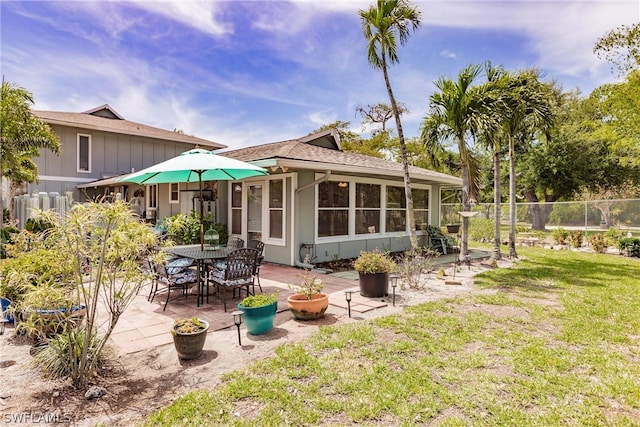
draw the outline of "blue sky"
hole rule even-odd
[[[35,96],[35,109],[80,112],[107,103],[126,119],[166,129],[176,129],[235,148],[300,137],[325,124],[338,120],[351,121],[353,130],[360,132],[360,118],[355,115],[355,106],[389,101],[381,72],[369,67],[358,11],[368,7],[371,1],[161,1],[1,1],[1,63],[4,79],[28,89]],[[539,0],[533,1],[446,0],[412,2],[422,11],[422,26],[399,51],[400,62],[389,70],[395,96],[411,110],[402,120],[406,136],[416,136],[428,106],[428,99],[439,76],[455,77],[462,67],[489,60],[510,70],[537,67],[568,90],[579,88],[586,94],[601,84],[614,81],[609,65],[592,52],[596,40],[611,28],[640,21],[640,0]]]

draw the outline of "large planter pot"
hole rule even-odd
[[[255,335],[261,335],[270,332],[274,326],[277,309],[277,301],[272,304],[255,307],[244,307],[240,304],[238,304],[238,309],[244,312],[244,320],[248,333]]]
[[[191,333],[181,333],[173,329],[172,332],[173,339],[176,350],[180,359],[188,360],[198,358],[202,353],[209,327],[209,323],[205,320],[199,319],[199,321],[205,324],[205,329]]]
[[[382,297],[388,295],[389,273],[374,273],[372,274],[359,272],[359,280],[360,294],[365,297],[373,298]]]
[[[1,297],[0,298],[0,306],[1,316],[3,316],[9,323],[13,323],[14,322],[14,318],[10,315],[8,310],[9,310],[11,304],[11,300]]]
[[[36,309],[30,308],[22,313],[22,319],[27,321],[32,325],[31,329],[27,334],[29,338],[36,339],[41,339],[59,334],[63,332],[68,321],[72,325],[78,324],[83,322],[86,315],[86,305],[73,306],[68,313],[66,308],[52,309]]]
[[[293,294],[287,298],[288,305],[291,312],[295,319],[300,320],[315,320],[323,317],[326,310],[327,310],[329,302],[327,293],[317,293],[312,295],[310,300],[304,294]]]

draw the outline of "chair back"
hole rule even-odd
[[[253,276],[255,269],[258,252],[256,249],[242,248],[233,251],[228,254],[226,259],[225,280],[234,280],[250,278]]]
[[[236,236],[230,236],[228,239],[227,244],[227,248],[231,251],[245,247],[244,246],[244,240]]]
[[[259,254],[259,256],[263,255],[265,244],[261,240],[254,239],[250,240],[249,240],[247,244],[247,248],[250,248],[258,250]]]

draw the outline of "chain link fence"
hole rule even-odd
[[[619,200],[600,200],[546,203],[517,203],[516,220],[517,227],[532,229],[536,225],[535,229],[551,229],[560,228],[589,231],[605,230],[611,227],[616,227],[621,230],[640,231],[640,199],[621,199]],[[460,203],[442,203],[441,208],[441,225],[461,223],[461,218],[459,214],[461,207]],[[474,218],[494,219],[493,204],[488,203],[474,204],[471,210],[480,213]],[[509,204],[504,202],[501,206],[501,214],[500,221],[501,225],[508,226],[510,222]]]

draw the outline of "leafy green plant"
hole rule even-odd
[[[190,318],[179,319],[174,322],[174,325],[171,331],[173,335],[177,333],[182,334],[190,334],[198,332],[206,329],[206,325],[201,320],[196,317],[192,317]]]
[[[569,234],[568,239],[573,248],[579,248],[582,246],[584,238],[582,231],[578,230],[574,230],[576,231],[571,231]]]
[[[374,251],[362,251],[358,257],[354,262],[353,266],[356,271],[366,274],[389,273],[395,269],[396,265],[392,258],[390,256],[376,248]]]
[[[192,244],[199,243],[200,239],[200,215],[193,210],[190,214],[180,213],[163,219],[160,226],[167,231],[169,238],[180,244]]]
[[[640,238],[626,237],[619,240],[618,244],[618,248],[622,251],[626,251],[627,255],[631,257],[640,257]]]
[[[273,304],[278,301],[279,294],[277,292],[272,294],[262,294],[250,295],[246,297],[241,301],[240,306],[250,308],[253,307],[259,307]]]
[[[556,244],[563,245],[567,244],[567,240],[569,236],[569,231],[561,227],[557,227],[559,228],[554,229],[552,233],[552,236]]]
[[[598,253],[604,253],[606,249],[609,245],[608,239],[601,233],[597,233],[589,237],[589,241],[591,245],[593,250]]]
[[[55,379],[69,376],[77,365],[82,361],[79,355],[71,353],[79,345],[84,348],[85,340],[85,329],[80,331],[72,331],[68,334],[58,334],[46,340],[47,345],[35,354],[31,362],[32,366],[40,369],[47,377]],[[105,353],[99,352],[100,340],[96,334],[91,334],[90,338],[87,343],[87,352],[97,359],[98,365],[102,365],[108,357]]]
[[[299,275],[300,279],[300,284],[291,284],[287,287],[297,293],[305,296],[307,300],[311,300],[312,295],[319,293],[324,287],[324,283],[319,279],[312,275],[311,274],[309,269],[305,269],[305,273]]]

